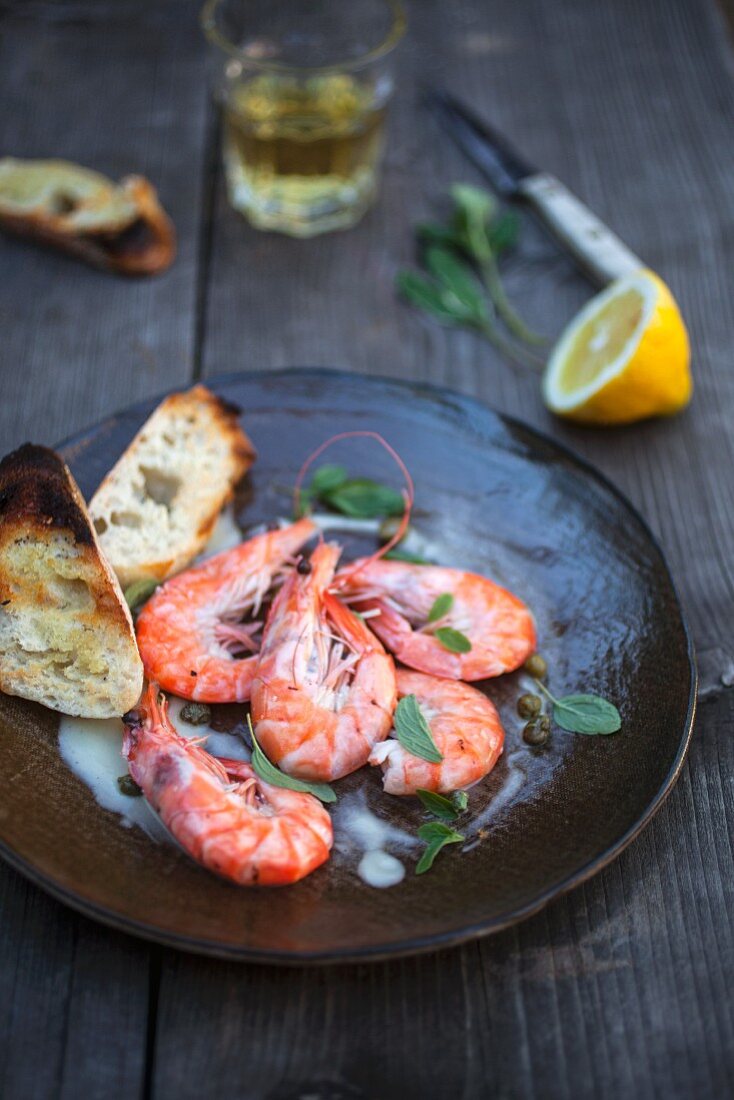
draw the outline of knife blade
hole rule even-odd
[[[460,148],[478,167],[502,198],[526,202],[538,215],[564,250],[568,252],[585,273],[602,286],[645,265],[592,211],[552,174],[534,168],[520,156],[500,133],[473,114],[457,100],[444,91],[433,88],[428,95],[429,105]]]

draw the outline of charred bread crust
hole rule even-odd
[[[0,552],[7,542],[20,537],[45,537],[53,530],[68,534],[85,559],[101,566],[100,581],[93,586],[97,607],[126,628],[133,629],[131,617],[113,572],[104,558],[82,496],[68,468],[54,451],[46,447],[27,443],[3,458],[0,464]],[[12,596],[0,568],[0,604]]]
[[[27,444],[0,461],[0,689],[71,714],[99,718],[121,714],[136,702],[142,688],[143,674],[131,616],[117,580],[102,551],[78,487],[64,462],[48,448]]]
[[[179,407],[187,410],[193,403],[209,408],[215,428],[221,437],[228,442],[230,453],[236,468],[233,484],[241,479],[256,459],[257,453],[251,441],[242,428],[239,419],[243,410],[234,403],[229,402],[215,394],[203,384],[197,384],[187,391],[173,394],[166,400],[166,407],[172,411]]]
[[[134,201],[139,211],[139,223],[149,237],[142,247],[136,247],[131,233],[136,223],[118,237],[116,247],[107,253],[109,266],[120,273],[130,275],[156,274],[168,268],[176,255],[176,238],[174,226],[160,204],[155,188],[141,176],[130,176],[122,181],[122,186]]]
[[[28,524],[43,528],[52,527],[69,530],[77,544],[93,546],[95,541],[94,531],[87,518],[84,501],[66,466],[57,454],[47,447],[26,443],[0,461],[0,537],[10,526]]]
[[[110,231],[78,233],[71,232],[63,227],[63,219],[40,211],[30,211],[21,215],[0,210],[0,228],[14,235],[38,241],[60,249],[99,268],[130,276],[155,274],[169,268],[176,254],[176,236],[174,227],[159,202],[155,188],[143,177],[131,176],[124,179],[120,185],[137,206],[137,217],[121,226]]]

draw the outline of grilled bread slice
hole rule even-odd
[[[93,496],[89,508],[102,548],[124,589],[137,579],[163,580],[187,566],[205,546],[223,506],[231,499],[234,487],[253,462],[256,451],[238,424],[238,411],[200,384],[188,391],[169,396],[155,410]]]
[[[100,549],[82,497],[67,467],[52,450],[28,443],[0,461],[0,689],[72,715],[100,718],[122,715],[137,703],[142,689],[143,669],[137,648],[131,617],[118,583]]]
[[[129,275],[155,274],[170,266],[176,251],[175,229],[160,205],[154,187],[144,177],[128,176],[117,185],[97,172],[60,160],[23,160],[7,157],[0,159],[0,228],[17,235],[31,237],[69,252],[99,267]]]

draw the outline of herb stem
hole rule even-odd
[[[490,252],[484,255],[480,266],[483,279],[498,314],[513,334],[524,342],[534,346],[542,346],[546,343],[545,338],[536,333],[528,327],[512,306],[505,291],[494,254]]]
[[[511,361],[522,367],[535,371],[543,369],[544,364],[540,358],[534,355],[528,350],[518,346],[503,336],[489,318],[482,318],[478,317],[470,322],[480,333],[486,337],[491,344]]]
[[[540,690],[552,703],[556,704],[558,701],[552,694],[550,691],[539,679],[535,678],[535,682],[537,686]]]

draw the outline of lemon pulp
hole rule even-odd
[[[613,298],[596,314],[583,324],[576,336],[557,380],[557,385],[562,392],[569,394],[589,384],[612,362],[616,361],[636,332],[643,317],[645,303],[637,288],[630,288],[617,298]]]
[[[569,324],[551,354],[543,379],[543,397],[548,408],[559,415],[582,422],[600,424],[621,424],[657,415],[669,415],[682,409],[690,399],[692,384],[689,366],[690,354],[687,332],[676,303],[667,286],[651,271],[639,270],[617,280],[589,302]]]

